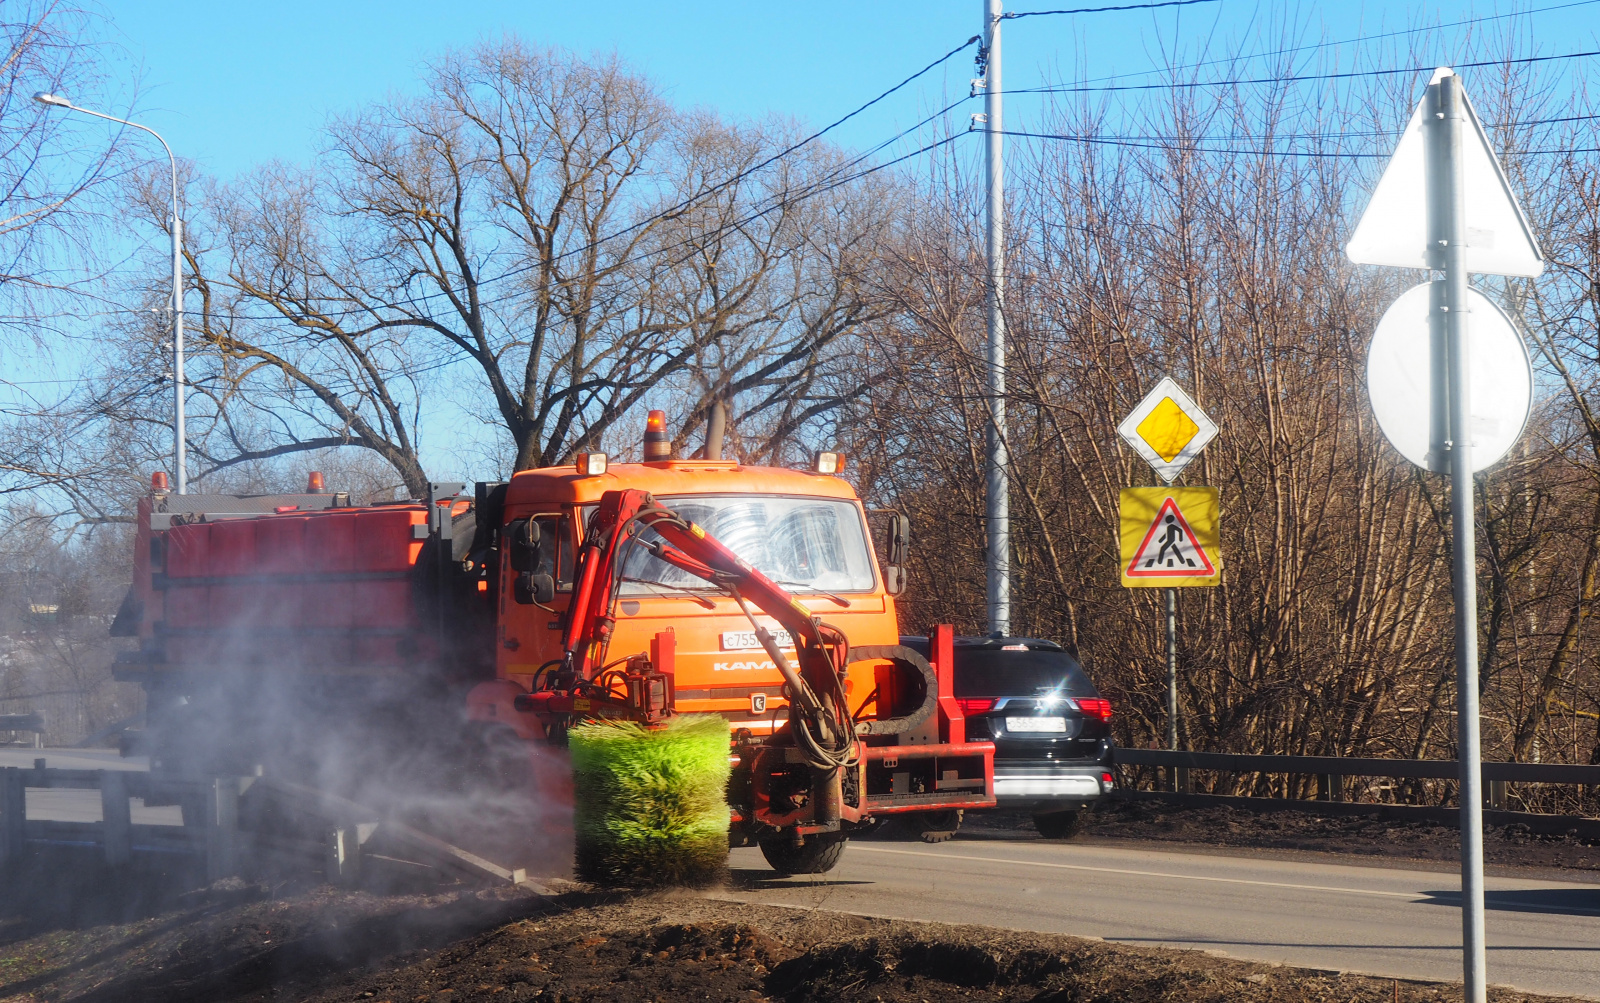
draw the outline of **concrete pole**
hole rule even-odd
[[[1464,261],[1465,241],[1462,150],[1464,103],[1459,76],[1449,75],[1430,86],[1432,118],[1427,154],[1430,227],[1435,268],[1443,268],[1443,300],[1433,322],[1445,324],[1446,358],[1433,357],[1432,366],[1447,366],[1449,413],[1454,623],[1458,705],[1464,997],[1465,1003],[1486,1003],[1486,957],[1484,915],[1482,806],[1483,802],[1479,714],[1474,494],[1468,344],[1468,276]]]
[[[988,349],[988,385],[991,419],[987,432],[986,495],[987,561],[987,601],[989,630],[1003,635],[1010,633],[1010,558],[1006,431],[1005,334],[1003,311],[1004,277],[1003,121],[1002,114],[1001,32],[1002,0],[984,0],[985,91],[987,224],[987,272],[986,297]]]

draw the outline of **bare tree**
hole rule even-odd
[[[121,175],[123,145],[118,135],[95,134],[31,99],[36,91],[94,94],[105,86],[106,47],[99,37],[100,19],[91,9],[53,0],[20,0],[0,9],[0,180],[0,296],[5,297],[0,322],[14,334],[37,333],[39,320],[59,312],[61,292],[78,291],[95,276],[103,255],[97,229],[108,218],[99,196],[113,187]]]
[[[345,444],[374,451],[418,494],[427,483],[418,448],[423,407],[488,425],[510,440],[512,469],[558,463],[583,448],[594,448],[647,402],[677,399],[684,443],[718,398],[734,404],[740,447],[754,459],[788,447],[859,388],[837,378],[854,336],[882,315],[873,274],[884,235],[893,224],[894,184],[858,176],[857,165],[822,144],[774,155],[795,144],[787,126],[733,126],[705,113],[679,114],[615,59],[589,61],[509,40],[445,57],[432,69],[425,97],[386,104],[335,123],[316,171],[272,165],[228,189],[192,184],[185,250],[200,308],[193,322],[191,447],[204,464],[195,481],[233,465]],[[140,314],[122,325],[118,344],[149,357],[160,333]],[[159,220],[159,195],[151,184],[143,194],[147,216]]]

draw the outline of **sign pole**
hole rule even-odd
[[[1433,266],[1443,268],[1441,309],[1434,313],[1433,324],[1445,326],[1446,358],[1433,357],[1434,385],[1439,386],[1439,369],[1444,367],[1448,390],[1455,651],[1458,705],[1464,998],[1467,1003],[1486,1003],[1482,820],[1482,780],[1479,716],[1474,492],[1470,417],[1466,248],[1462,157],[1463,95],[1459,76],[1451,74],[1432,84],[1432,134],[1426,147]]]
[[[1177,629],[1177,588],[1163,588],[1165,607],[1165,631],[1167,674],[1167,685],[1168,749],[1178,750],[1178,698],[1177,675],[1178,652]],[[1176,789],[1176,777],[1174,773],[1174,789]]]

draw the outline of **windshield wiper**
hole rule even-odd
[[[698,604],[708,609],[716,609],[716,604],[695,589],[655,581],[629,577],[623,577],[621,581],[639,584],[652,588],[673,590],[694,599]]]
[[[852,603],[838,595],[818,588],[808,583],[775,580],[774,584],[796,588],[808,593],[820,595],[829,599],[841,607],[849,608]]]

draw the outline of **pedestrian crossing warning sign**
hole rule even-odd
[[[1221,567],[1218,537],[1219,494],[1215,488],[1196,487],[1190,488],[1123,488],[1120,501],[1121,583],[1128,587],[1160,587],[1213,586],[1219,584]]]

